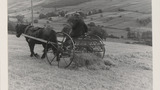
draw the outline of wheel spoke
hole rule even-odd
[[[51,60],[51,64],[52,63],[56,56],[54,56],[55,57]]]
[[[50,44],[49,41],[51,39],[49,39],[46,45],[46,58],[49,64],[52,65],[54,63],[52,63],[56,57],[53,51],[53,48],[55,48],[54,44]]]
[[[67,63],[65,59],[63,58],[66,64],[67,66]]]
[[[71,59],[71,53],[72,53],[74,52],[70,52],[75,49],[74,46],[75,48],[74,43],[72,39],[68,34],[61,32],[57,32],[57,36],[61,36],[59,37],[58,38],[58,42],[60,51],[62,55],[62,57],[60,57],[60,61],[58,63],[58,67],[64,67],[65,68],[69,66],[72,62],[73,61],[69,59]]]
[[[66,37],[64,36],[62,40],[62,42],[64,42]]]

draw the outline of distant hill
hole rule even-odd
[[[52,1],[49,2],[51,3],[45,3],[41,5],[45,8],[52,8],[57,7],[57,8],[69,6],[73,6],[81,4],[86,2],[93,1],[91,0],[58,0],[54,2]]]
[[[152,18],[151,0],[33,0],[33,4],[34,8],[33,7],[34,13],[34,18],[38,19],[39,14],[36,13],[46,13],[55,11],[55,7],[60,11],[66,11],[71,12],[80,10],[86,13],[90,12],[89,11],[101,9],[103,12],[101,16],[101,13],[95,14],[88,16],[87,17],[84,21],[88,24],[88,23],[93,22],[97,25],[103,26],[106,31],[110,33],[119,37],[124,36],[122,37],[127,37],[127,33],[126,28],[129,28],[134,31],[145,31],[152,30]],[[20,14],[25,16],[26,19],[30,19],[31,21],[31,13],[30,6],[31,8],[30,0],[8,0],[8,12],[10,16],[15,16]],[[56,30],[61,30],[59,27],[62,27],[63,23],[65,23],[66,19],[64,18],[57,18],[56,21],[54,21],[50,23],[53,27],[57,28],[58,25],[58,28],[59,29]],[[39,25],[44,26],[47,20],[45,19],[41,19],[43,20],[39,20]]]
[[[36,6],[42,7],[45,8],[53,8],[58,7],[56,8],[61,8],[69,10],[74,10],[81,9],[86,11],[97,8],[103,9],[103,11],[117,11],[119,9],[123,9],[131,11],[136,11],[148,13],[151,13],[151,0],[33,0],[33,5]],[[8,9],[9,11],[25,9],[30,7],[30,0],[8,0]]]

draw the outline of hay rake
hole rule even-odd
[[[55,43],[51,42],[50,43],[50,39],[46,40],[41,39],[30,36],[24,34],[22,34],[26,37],[39,41],[46,43],[46,58],[49,64],[52,65],[58,64],[58,67],[62,67],[65,68],[69,67],[72,63],[74,59],[75,54],[80,53],[91,53],[101,58],[104,58],[105,52],[105,46],[101,38],[95,35],[90,35],[82,36],[76,39],[71,38],[67,33],[61,32],[57,32],[56,34],[58,42],[58,46],[57,50],[59,54],[58,57],[57,56],[53,51],[53,47],[55,47]],[[59,59],[61,60],[56,61],[56,58],[61,58]],[[50,45],[51,47],[52,48],[47,49]]]

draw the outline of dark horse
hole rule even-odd
[[[55,54],[57,51],[56,47],[58,47],[57,45],[57,41],[56,32],[54,30],[37,27],[34,27],[30,25],[18,24],[16,26],[16,36],[19,37],[20,37],[22,33],[27,35],[31,36],[45,40],[51,39],[50,40],[50,41],[55,43],[55,47],[53,48],[52,48]],[[28,44],[30,49],[31,55],[30,53],[31,58],[33,56],[37,57],[39,55],[34,52],[34,48],[35,44],[42,44],[42,45],[44,48],[42,57],[41,57],[42,59],[45,58],[46,51],[45,49],[46,43],[39,41],[26,37],[25,36],[27,43],[28,41]]]

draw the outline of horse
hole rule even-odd
[[[50,41],[55,43],[55,45],[54,43],[55,47],[52,47],[52,49],[55,55],[56,54],[58,58],[58,55],[58,53],[56,48],[58,47],[57,42],[58,44],[57,40],[56,33],[54,30],[42,28],[40,27],[36,27],[29,25],[21,24],[17,24],[15,28],[16,30],[16,36],[19,38],[20,37],[22,33],[27,35],[35,37],[40,39],[47,40],[49,39]],[[51,45],[50,44],[48,48],[45,48],[46,47],[46,43],[39,41],[26,37],[25,37],[27,42],[28,42],[29,47],[30,49],[30,53],[31,51],[30,57],[34,57],[32,56],[38,57],[38,54],[34,52],[34,48],[35,44],[42,44],[43,48],[44,48],[42,56],[41,55],[41,59],[45,58],[46,52],[50,47],[51,49]],[[57,57],[57,61],[58,59]]]

